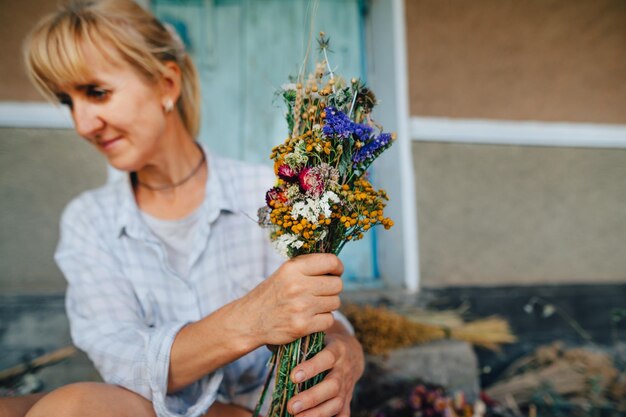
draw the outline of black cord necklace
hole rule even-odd
[[[177,187],[187,182],[197,174],[200,170],[206,160],[205,154],[199,145],[198,146],[202,155],[199,162],[187,176],[180,180],[174,183],[157,186],[154,186],[140,181],[136,173],[134,171],[134,177],[136,184],[152,191],[162,191],[172,189]]]

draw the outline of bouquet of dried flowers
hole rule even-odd
[[[388,198],[384,190],[376,190],[368,180],[366,173],[371,163],[393,143],[395,135],[383,132],[371,119],[371,112],[376,103],[375,95],[357,78],[348,82],[334,74],[328,61],[328,38],[321,32],[318,41],[322,60],[315,65],[315,70],[305,81],[302,76],[281,88],[279,92],[287,107],[286,117],[290,134],[284,143],[274,148],[271,154],[278,183],[266,193],[266,205],[259,210],[259,223],[270,230],[271,240],[278,251],[288,257],[311,253],[339,253],[347,242],[363,238],[363,233],[379,224],[389,229],[394,223],[384,215],[385,202]],[[315,333],[288,344],[277,347],[270,362],[272,369],[254,416],[258,416],[272,375],[276,372],[275,385],[268,417],[281,417],[290,415],[287,411],[287,401],[296,394],[313,386],[323,379],[323,374],[296,385],[288,378],[293,368],[323,350],[324,333]]]

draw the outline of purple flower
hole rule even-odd
[[[354,133],[353,133],[356,138],[357,139],[362,142],[366,142],[369,139],[373,129],[372,128],[371,126],[365,124],[361,124],[353,123]]]
[[[343,138],[355,137],[353,138],[362,142],[368,140],[373,130],[371,126],[364,124],[359,124],[354,122],[344,113],[331,106],[330,106],[325,109],[325,123],[322,129],[323,133],[328,137],[333,136]]]
[[[299,183],[302,190],[308,194],[314,197],[318,197],[323,193],[324,189],[324,182],[322,177],[320,173],[310,168],[303,168],[299,174]]]
[[[287,182],[296,182],[298,179],[298,173],[290,166],[286,164],[285,164],[278,166],[278,177]]]
[[[322,129],[323,133],[327,136],[336,136],[346,138],[352,134],[351,126],[353,122],[349,119],[347,115],[333,107],[330,106],[325,109],[325,124]]]
[[[353,156],[353,161],[354,165],[356,165],[367,161],[375,159],[380,153],[388,147],[392,140],[392,135],[388,133],[383,133],[367,143],[364,146],[357,150]]]

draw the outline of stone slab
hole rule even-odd
[[[478,361],[475,353],[471,345],[465,342],[450,340],[443,340],[408,348],[396,350],[385,356],[368,356],[368,362],[373,363],[385,373],[384,378],[403,380],[415,380],[419,379],[425,382],[443,386],[450,392],[462,391],[469,400],[475,399],[480,391]]]

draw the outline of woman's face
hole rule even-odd
[[[76,131],[103,153],[113,167],[127,172],[139,170],[152,160],[158,150],[158,144],[165,131],[166,122],[162,104],[163,99],[158,84],[150,82],[140,74],[116,53],[109,54],[115,62],[111,63],[100,52],[85,48],[85,57],[90,69],[90,76],[88,82],[63,86],[62,91],[57,93],[60,102],[70,108]]]

